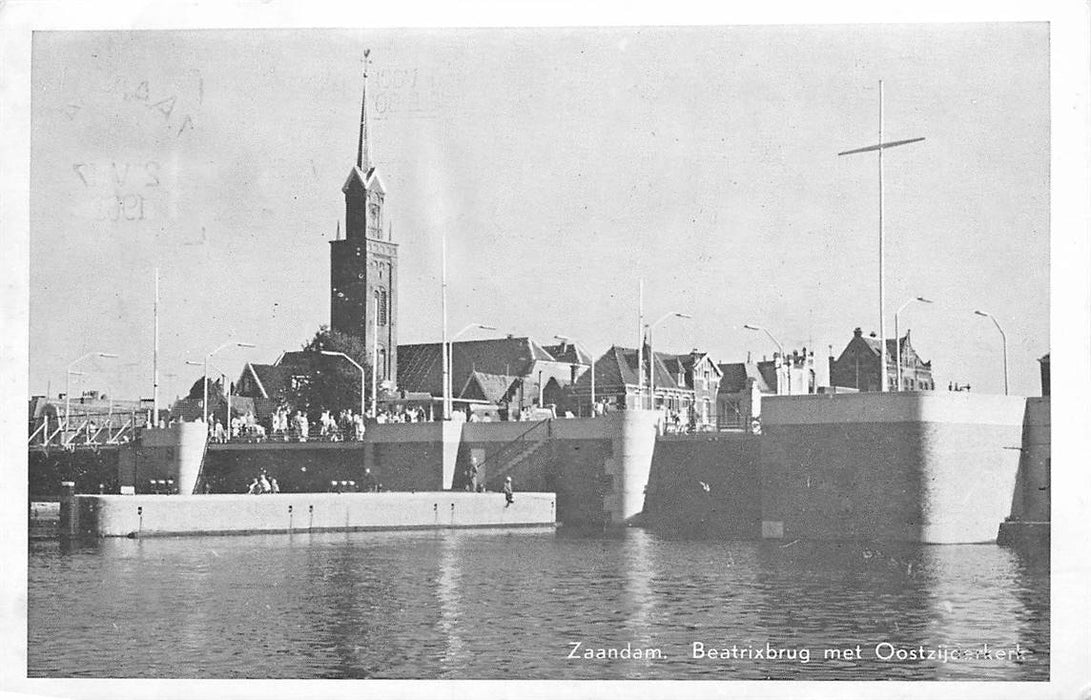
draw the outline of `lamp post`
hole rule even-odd
[[[490,330],[494,331],[498,329],[494,326],[478,323],[470,323],[456,333],[448,340],[444,349],[444,357],[446,369],[444,384],[444,420],[450,420],[453,407],[453,388],[452,384],[453,364],[453,345],[456,339],[465,333],[473,329]]]
[[[229,380],[226,372],[212,363],[208,365],[214,370],[220,373],[225,393],[227,405],[227,425],[225,426],[230,436],[231,408],[231,393]],[[192,366],[203,366],[202,362],[187,360],[184,364]]]
[[[899,307],[894,316],[895,324],[896,360],[896,391],[900,392],[902,389],[902,362],[900,346],[899,315],[907,306],[915,301],[918,302],[932,304],[932,300],[919,296],[910,299],[905,302]],[[883,350],[885,353],[885,346]]]
[[[787,363],[787,359],[783,346],[779,340],[775,337],[764,327],[748,324],[744,324],[745,329],[764,332],[774,343],[778,348],[783,363]],[[788,364],[786,394],[791,395],[791,366]]]
[[[1006,336],[1004,332],[996,318],[990,314],[979,310],[973,311],[977,315],[991,319],[1002,337],[1003,359],[1004,381],[1004,394],[1008,395],[1008,380],[1007,357]]]
[[[691,315],[679,312],[668,312],[662,316],[649,326],[647,328],[650,370],[649,379],[649,389],[652,405],[652,409],[655,409],[654,380],[655,360],[651,342],[652,333],[658,325],[669,318],[674,317],[686,319],[692,319]]]
[[[585,349],[590,359],[590,391],[591,411],[593,416],[596,402],[595,367],[595,359],[592,353]],[[554,338],[565,342],[571,342],[577,349],[581,345],[573,341],[570,337],[562,335],[555,335]]]
[[[70,380],[74,366],[82,361],[91,357],[110,358],[114,359],[119,358],[117,354],[102,352],[89,352],[76,359],[67,366],[66,371],[65,413],[65,431],[69,431],[70,405]]]
[[[335,351],[323,350],[319,352],[323,355],[341,357],[347,360],[359,370],[361,374],[360,403],[360,409],[361,415],[365,414],[366,404],[365,392],[366,380],[366,373],[364,367],[343,352]],[[373,366],[372,372],[376,371]],[[374,405],[374,396],[373,398],[373,407]]]
[[[220,351],[230,346],[246,348],[254,348],[255,344],[229,341],[222,344],[211,352],[205,355],[204,362],[203,391],[203,417],[207,439],[208,421],[208,368],[211,358]]]

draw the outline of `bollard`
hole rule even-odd
[[[63,536],[73,537],[79,534],[79,510],[75,495],[75,483],[71,481],[62,481],[61,486],[61,495],[59,513],[59,533]]]

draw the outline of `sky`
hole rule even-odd
[[[822,381],[830,346],[839,355],[856,327],[878,332],[878,168],[875,153],[838,157],[836,153],[877,142],[879,79],[884,80],[885,140],[926,137],[884,155],[887,335],[893,338],[895,309],[917,295],[935,303],[907,305],[899,321],[924,359],[932,361],[937,388],[954,381],[990,394],[1003,392],[1002,336],[975,308],[993,313],[1006,333],[1011,394],[1040,395],[1038,358],[1049,352],[1050,198],[1049,28],[1046,23],[392,30],[238,30],[36,33],[33,40],[30,205],[30,391],[62,393],[68,364],[89,351],[120,355],[80,362],[72,390],[98,389],[123,399],[151,396],[154,268],[160,269],[160,396],[168,401],[186,392],[201,370],[184,364],[231,340],[257,346],[222,350],[213,362],[235,378],[246,361],[273,362],[283,350],[298,349],[329,317],[329,245],[344,218],[343,183],[355,161],[364,49],[371,49],[369,92],[371,151],[387,190],[386,216],[400,250],[399,342],[440,340],[441,236],[448,238],[450,328],[479,322],[547,344],[558,334],[574,338],[598,355],[611,345],[637,345],[639,279],[644,279],[645,321],[681,311],[654,331],[655,349],[681,353],[697,347],[724,363],[773,354],[775,344],[743,324],[763,325],[787,348],[813,348]]]

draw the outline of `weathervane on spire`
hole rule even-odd
[[[367,78],[367,68],[369,61],[370,49],[366,49],[362,60],[363,68],[363,86],[359,143],[358,148],[357,167],[361,169],[365,175],[370,167],[370,158],[367,129],[367,100],[366,96]]]

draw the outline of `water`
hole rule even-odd
[[[54,677],[571,679],[916,679],[1047,680],[1049,675],[1049,566],[996,546],[915,546],[674,540],[631,528],[615,535],[582,536],[567,532],[471,531],[331,534],[100,541],[70,546],[54,541],[30,542],[28,675]],[[1022,659],[877,659],[876,644],[880,653],[919,648],[1022,649]],[[796,658],[691,658],[694,642],[719,649],[774,648]],[[659,649],[659,659],[568,659],[576,641],[580,649]],[[861,647],[862,659],[825,659],[824,650]]]

